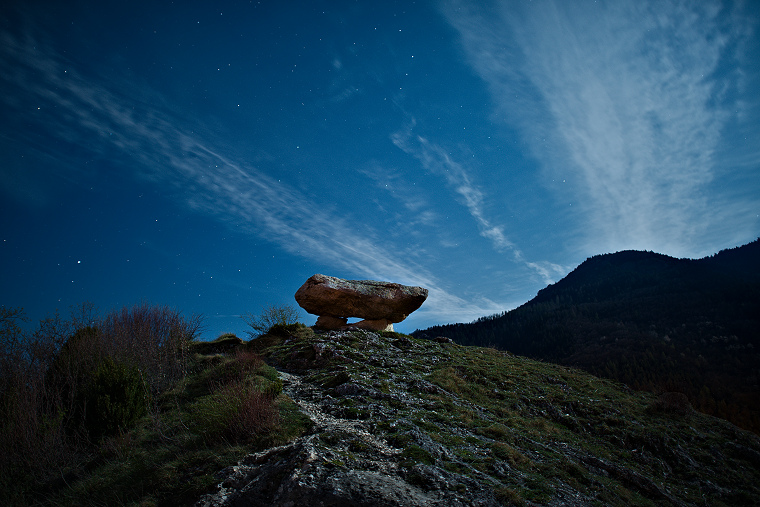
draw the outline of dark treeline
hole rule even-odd
[[[683,392],[696,409],[731,421],[744,428],[760,434],[760,239],[752,243],[699,260],[677,259],[649,252],[628,251],[595,256],[584,262],[562,280],[541,290],[533,300],[512,311],[481,318],[472,323],[437,326],[413,333],[448,337],[463,345],[491,346],[525,356],[582,368],[592,373],[621,381],[636,389]]]

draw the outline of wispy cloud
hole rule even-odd
[[[470,64],[490,87],[500,120],[519,127],[552,176],[567,180],[574,190],[574,203],[584,210],[586,223],[578,228],[585,231],[592,249],[653,248],[680,254],[709,226],[711,210],[702,193],[714,176],[713,157],[730,111],[735,68],[727,59],[736,39],[744,36],[748,28],[738,20],[726,25],[720,23],[721,5],[711,2],[557,2],[553,1],[474,3],[455,0],[444,3],[443,12],[459,33]]]
[[[444,148],[431,142],[423,137],[412,133],[412,129],[408,128],[392,134],[391,139],[394,144],[405,152],[417,158],[426,170],[445,179],[448,185],[458,196],[461,201],[477,224],[480,235],[490,240],[498,251],[515,250],[513,243],[505,236],[502,226],[492,224],[490,220],[485,217],[483,209],[484,201],[484,194],[473,181],[470,175],[463,166],[451,158]]]
[[[305,194],[225,152],[224,145],[195,132],[188,119],[173,115],[169,109],[146,104],[133,96],[115,92],[101,82],[83,76],[53,51],[31,40],[21,41],[0,32],[3,47],[0,53],[2,67],[15,70],[2,76],[6,89],[13,90],[1,99],[16,108],[28,109],[30,114],[45,114],[46,110],[55,112],[44,117],[44,127],[54,137],[82,149],[120,159],[140,177],[151,181],[195,211],[215,217],[234,228],[264,238],[290,253],[331,267],[342,274],[389,280],[426,287],[430,292],[428,302],[412,320],[444,321],[467,320],[502,310],[505,306],[483,298],[477,301],[466,300],[450,293],[428,269],[409,260],[413,256],[402,247],[394,247],[365,225],[352,222],[349,216],[336,216]],[[153,97],[153,103],[163,103],[162,97]],[[149,90],[137,90],[135,94],[147,95]]]
[[[412,132],[412,127],[393,133],[391,139],[395,145],[420,161],[425,170],[445,179],[448,186],[458,197],[476,224],[480,235],[489,240],[495,249],[500,253],[510,252],[514,262],[522,264],[540,276],[544,283],[552,283],[567,273],[568,269],[560,265],[543,261],[528,261],[523,253],[507,236],[504,231],[504,226],[496,224],[486,216],[485,208],[487,197],[474,181],[465,167],[451,157],[446,149]]]

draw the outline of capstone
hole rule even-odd
[[[351,317],[365,319],[349,326],[375,330],[393,330],[393,323],[401,322],[410,314],[419,308],[427,298],[428,290],[421,287],[400,285],[396,283],[370,280],[348,280],[319,274],[315,274],[304,283],[295,294],[296,301],[305,311],[320,316],[315,326],[325,329],[339,329],[348,325],[346,320]]]

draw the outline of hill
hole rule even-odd
[[[755,505],[760,497],[760,439],[722,420],[693,412],[683,399],[669,395],[658,398],[570,368],[534,361],[495,350],[358,330],[314,334],[309,329],[290,331],[256,339],[250,344],[282,372],[284,391],[315,424],[310,432],[288,444],[248,455],[238,465],[220,472],[218,489],[201,500],[200,505],[560,505],[685,505],[694,504]]]
[[[480,319],[472,323],[437,326],[412,333],[416,336],[446,336],[461,344],[494,346],[520,355],[584,369],[594,374],[621,381],[634,388],[655,391],[676,391],[686,394],[697,410],[727,419],[744,428],[760,434],[760,239],[749,244],[698,260],[678,259],[650,252],[627,251],[591,257],[560,281],[541,290],[533,300],[512,311]]]
[[[246,344],[230,335],[211,343],[191,343],[185,376],[155,400],[155,410],[103,440],[94,451],[76,455],[85,462],[51,470],[43,463],[35,476],[19,475],[14,496],[4,498],[5,505],[108,505],[115,504],[224,506],[231,505],[354,505],[362,506],[495,505],[757,505],[760,498],[760,438],[723,420],[694,412],[684,398],[671,392],[657,397],[571,368],[532,360],[493,349],[461,346],[444,340],[425,340],[394,333],[353,330],[319,333],[300,324],[274,326],[268,333]]]
[[[693,412],[685,400],[671,393],[659,398],[577,370],[527,359],[495,350],[413,338],[404,335],[354,330],[320,334],[291,327],[291,331],[264,336],[249,344],[282,372],[284,391],[315,424],[311,432],[286,445],[254,453],[219,474],[219,489],[203,498],[199,505],[552,505],[621,505],[756,504],[760,496],[760,439],[724,421]]]

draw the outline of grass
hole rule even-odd
[[[679,397],[659,398],[612,381],[597,378],[579,370],[531,360],[492,349],[461,346],[388,334],[357,332],[328,336],[314,335],[287,343],[282,342],[264,350],[272,362],[303,372],[306,378],[334,395],[346,381],[361,386],[361,392],[335,401],[335,415],[350,418],[337,410],[341,407],[359,411],[369,402],[382,404],[386,409],[375,423],[375,431],[400,452],[397,459],[400,466],[417,474],[412,478],[420,488],[426,486],[415,465],[435,466],[468,479],[489,482],[497,500],[506,505],[549,502],[560,491],[573,491],[597,505],[657,505],[675,500],[689,504],[755,505],[760,498],[758,466],[750,456],[760,457],[760,439],[723,421],[687,410]],[[715,449],[725,448],[727,442],[741,440],[742,452],[715,454]],[[443,454],[431,453],[423,441],[431,441],[447,450]]]
[[[288,442],[307,431],[311,423],[288,397],[282,394],[282,385],[276,371],[251,352],[242,351],[236,354],[214,355],[195,354],[190,364],[190,373],[181,383],[162,395],[158,403],[159,410],[140,419],[134,428],[104,441],[95,455],[84,466],[62,472],[65,480],[45,485],[39,494],[27,498],[27,502],[60,505],[110,505],[114,504],[171,505],[192,504],[218,482],[214,476],[220,470],[235,463],[251,452]]]
[[[24,503],[67,505],[139,504],[143,505],[192,504],[218,482],[217,473],[252,452],[286,443],[312,430],[312,423],[284,393],[276,367],[296,373],[320,392],[330,414],[372,434],[371,440],[334,428],[319,434],[319,444],[332,450],[330,464],[342,468],[360,467],[364,458],[375,459],[372,442],[383,441],[393,450],[390,467],[415,488],[428,489],[438,483],[436,477],[448,477],[448,489],[467,498],[476,486],[502,505],[544,504],[570,494],[592,505],[658,505],[665,504],[756,505],[760,496],[760,439],[725,422],[685,409],[679,397],[656,397],[570,368],[534,361],[493,350],[417,339],[394,333],[351,332],[319,334],[300,324],[288,324],[225,353],[200,353],[211,349],[197,349],[191,357],[186,378],[156,399],[156,410],[141,418],[133,429],[106,439],[85,464],[62,471],[61,479],[40,486]]]

